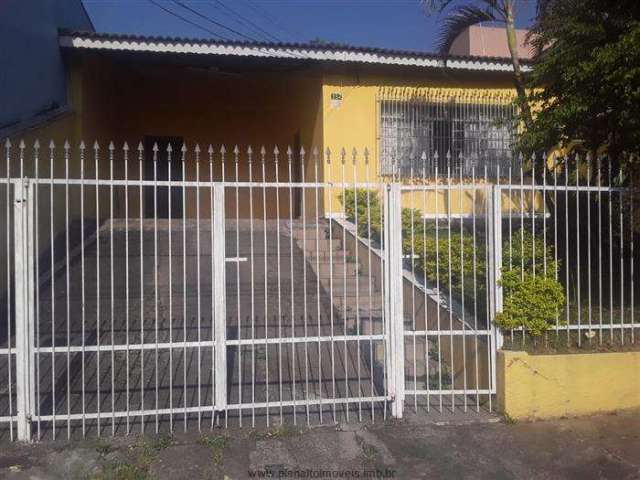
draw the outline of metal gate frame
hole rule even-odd
[[[38,183],[51,184],[63,184],[78,183],[99,185],[101,181],[52,179],[31,180],[25,179],[9,179],[14,188],[14,253],[16,362],[17,426],[17,439],[24,441],[32,440],[32,419],[37,416],[35,381],[36,376],[35,343],[35,293],[34,202],[34,192]],[[405,187],[400,183],[386,183],[384,187],[383,203],[384,215],[384,284],[383,307],[386,320],[384,334],[387,393],[391,401],[391,415],[397,418],[403,417],[406,394],[405,379],[405,336],[402,289],[397,287],[403,280],[401,195]],[[214,411],[227,410],[227,346],[240,345],[241,341],[226,340],[226,323],[225,266],[228,261],[225,250],[225,189],[243,183],[213,182],[213,241],[216,246],[213,252],[214,326],[213,348],[215,375]],[[500,186],[488,187],[490,206],[489,236],[494,240],[490,243],[489,268],[491,291],[489,295],[492,319],[502,306],[502,292],[499,284],[501,251],[500,206]],[[491,394],[495,393],[495,354],[501,343],[500,334],[491,321],[492,337],[491,359],[492,369]],[[298,188],[330,188],[336,185],[329,183],[293,183]],[[168,182],[132,182],[133,186],[157,186]],[[281,187],[287,184],[266,182],[263,187]],[[211,406],[204,406],[198,411],[211,411]],[[126,181],[110,181],[110,183],[126,185]],[[196,182],[177,182],[178,185],[190,183],[197,186]],[[183,407],[175,407],[176,412],[183,412]]]
[[[497,350],[501,348],[503,343],[502,333],[495,323],[496,314],[503,310],[503,293],[501,284],[502,254],[502,204],[501,193],[505,186],[495,185],[482,186],[481,184],[472,183],[464,185],[445,185],[440,187],[441,191],[463,188],[482,189],[485,193],[487,201],[486,217],[488,242],[487,249],[488,291],[486,292],[489,308],[488,335],[478,333],[489,340],[489,389],[480,390],[480,394],[487,394],[489,398],[489,408],[491,412],[491,396],[496,394],[496,362]],[[385,303],[393,323],[389,333],[392,345],[390,359],[391,371],[390,388],[395,400],[392,405],[392,412],[395,417],[402,418],[404,411],[405,401],[408,394],[405,383],[405,336],[415,335],[406,330],[404,324],[404,296],[402,288],[387,288],[388,295]],[[438,194],[438,186],[413,185],[409,186],[398,183],[387,184],[385,200],[385,228],[387,249],[386,257],[389,267],[387,271],[389,286],[401,285],[404,280],[403,262],[402,215],[402,193],[410,191],[433,191]],[[463,395],[473,395],[478,393],[477,389],[465,389],[458,392]],[[432,390],[427,387],[427,394],[442,395],[438,390]]]

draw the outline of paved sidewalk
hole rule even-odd
[[[111,478],[134,479],[155,478],[176,480],[183,479],[217,478],[242,479],[254,474],[256,478],[377,478],[364,476],[378,474],[379,478],[480,479],[552,479],[557,478],[594,479],[640,479],[640,411],[610,415],[542,422],[509,424],[497,418],[482,418],[471,415],[438,422],[438,416],[372,425],[359,424],[310,428],[279,427],[268,430],[216,430],[201,434],[177,434],[173,437],[141,438],[133,436],[70,443],[4,444],[0,450],[0,478],[16,479]]]

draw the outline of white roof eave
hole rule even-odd
[[[185,41],[173,41],[115,38],[91,38],[75,35],[62,35],[59,40],[60,46],[65,48],[120,51],[208,55],[272,58],[288,58],[293,59],[389,65],[413,66],[427,68],[445,68],[445,62],[440,58],[417,57],[383,53],[356,51],[345,49],[308,49],[301,47],[244,45],[238,45],[207,43],[197,43]],[[451,58],[446,63],[446,67],[451,69],[466,70],[504,72],[512,71],[512,64],[507,61],[502,62]],[[530,69],[525,66],[525,71]]]

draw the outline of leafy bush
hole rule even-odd
[[[381,240],[383,215],[379,197],[375,190],[359,189],[347,189],[339,194],[339,200],[344,206],[347,220],[357,225],[358,235],[364,238],[369,238],[369,230],[371,233],[371,239],[379,242]]]
[[[546,255],[546,265],[547,275],[553,276],[558,266],[554,257],[554,249],[552,245],[547,245],[545,249],[544,240],[541,235],[534,236],[530,230],[524,229],[518,229],[512,232],[510,245],[508,237],[503,240],[503,268],[520,272],[524,265],[524,271],[533,273],[535,262],[535,273],[543,274],[545,257]]]
[[[501,283],[504,297],[503,312],[498,315],[496,322],[502,329],[524,328],[532,335],[539,335],[556,322],[557,313],[564,305],[565,299],[562,285],[554,278],[559,266],[555,259],[554,249],[552,245],[545,246],[541,231],[535,236],[528,229],[515,229],[510,237],[503,240],[503,270]],[[476,238],[474,267],[474,242],[472,233],[462,234],[458,231],[449,234],[443,229],[436,240],[436,230],[432,223],[426,224],[419,209],[402,208],[403,251],[405,255],[412,253],[416,257],[411,260],[416,271],[446,291],[451,285],[451,293],[460,298],[464,292],[464,297],[472,297],[475,289],[478,312],[484,311],[486,284],[486,249],[483,239]],[[380,199],[376,190],[348,189],[338,196],[344,206],[347,219],[357,225],[358,235],[367,238],[381,242],[383,215]],[[543,270],[546,260],[546,276]]]
[[[383,229],[382,226],[383,216],[381,203],[377,191],[364,189],[348,189],[339,194],[339,200],[344,206],[347,220],[357,225],[358,235],[364,238],[369,238],[369,230],[371,233],[371,239],[380,242]],[[414,236],[423,234],[425,230],[421,211],[416,209],[402,208],[402,224],[403,238],[410,241],[412,228]]]
[[[435,231],[429,231],[414,237],[413,253],[419,258],[414,259],[414,265],[417,271],[421,273],[432,282],[439,282],[440,288],[449,289],[449,280],[451,280],[451,289],[456,293],[461,293],[463,288],[463,276],[464,278],[464,290],[469,294],[473,292],[474,258],[474,246],[472,234],[462,236],[459,232],[451,233],[451,251],[449,256],[449,235],[445,232],[441,232],[436,242]],[[480,291],[484,287],[485,264],[484,249],[476,247],[476,291]],[[449,268],[451,262],[451,278],[449,278]]]
[[[556,317],[559,310],[564,306],[565,298],[562,285],[551,276],[539,274],[535,276],[529,272],[525,272],[523,276],[519,270],[515,269],[503,272],[501,281],[504,291],[503,311],[496,316],[496,324],[503,329],[525,328],[532,336],[539,336],[556,322]]]

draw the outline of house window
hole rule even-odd
[[[434,154],[438,153],[438,174],[447,174],[447,153],[450,152],[452,174],[459,174],[462,168],[462,175],[470,175],[474,164],[477,174],[483,174],[485,163],[489,174],[495,176],[500,165],[501,174],[506,174],[513,159],[513,135],[514,107],[508,104],[500,105],[454,102],[426,102],[387,100],[381,102],[380,137],[381,175],[398,174],[405,177],[411,176],[434,175],[436,164]],[[420,159],[423,152],[428,156],[426,164]]]

